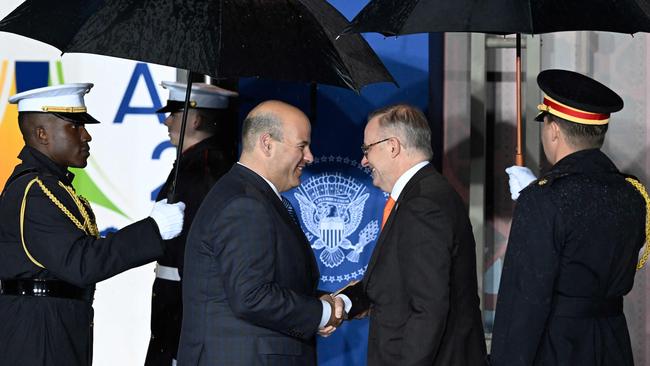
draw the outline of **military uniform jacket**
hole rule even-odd
[[[313,252],[301,229],[292,219],[282,202],[263,178],[244,166],[235,163],[232,169],[217,182],[206,197],[198,212],[190,230],[186,247],[183,283],[183,321],[177,364],[208,366],[216,365],[241,366],[269,365],[288,366],[308,366],[316,364],[315,336],[322,313],[322,305],[317,292],[319,273]]]
[[[642,197],[617,169],[604,153],[596,148],[571,154],[555,164],[548,173],[522,191],[516,205],[499,289],[492,343],[492,362],[494,366],[544,365],[599,366],[606,365],[617,366],[632,365],[633,361],[629,336],[622,308],[622,297],[632,289],[639,250],[645,241],[645,203]]]
[[[33,178],[38,178],[49,193],[75,217],[83,223],[82,216],[73,199],[73,195],[63,187],[70,187],[73,177],[71,173],[55,164],[44,155],[30,147],[24,147],[19,156],[23,163],[16,167],[0,198],[0,280],[33,279],[62,280],[75,286],[92,290],[95,283],[128,269],[144,264],[162,255],[164,246],[156,224],[150,217],[100,239],[81,230],[73,222]],[[41,366],[53,365],[90,366],[92,357],[92,297],[86,301],[66,298],[0,295],[0,365]],[[21,205],[25,202],[23,227],[24,247],[21,239]],[[92,212],[86,207],[92,221]],[[31,188],[25,190],[31,181]]]
[[[181,156],[181,161],[176,188],[176,200],[184,202],[186,206],[182,234],[166,242],[165,255],[157,261],[162,265],[177,268],[182,272],[186,238],[195,215],[205,196],[217,180],[230,169],[236,158],[221,148],[222,144],[217,136],[212,136],[188,148]],[[169,366],[176,357],[181,327],[182,316],[181,283],[157,278],[154,283],[153,288],[151,326],[152,333],[145,365],[160,365]],[[176,167],[176,163],[165,183],[157,196],[156,201],[164,200],[170,190]]]

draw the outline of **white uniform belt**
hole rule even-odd
[[[156,272],[156,277],[159,278],[172,281],[180,281],[181,279],[179,273],[178,268],[165,266],[156,263],[155,274]]]

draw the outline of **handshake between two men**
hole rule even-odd
[[[344,287],[331,294],[325,294],[320,297],[320,299],[330,305],[329,319],[325,325],[319,329],[318,334],[323,337],[327,337],[332,334],[333,334],[343,321],[348,319],[351,314],[353,319],[361,319],[367,316],[369,312],[368,306],[360,310],[356,305],[354,310],[353,308],[351,298],[346,294],[361,286],[355,286],[360,282],[356,280],[350,282]],[[327,312],[324,312],[323,319],[327,317]]]
[[[422,111],[407,105],[390,106],[373,112],[364,131],[362,166],[372,170],[373,184],[391,195],[393,205],[384,210],[381,233],[362,282],[355,282],[332,294],[323,295],[316,289],[321,276],[311,247],[300,226],[296,211],[282,193],[299,186],[302,170],[314,160],[310,147],[311,126],[306,115],[297,108],[280,101],[266,101],[255,107],[242,123],[242,152],[238,163],[215,184],[197,211],[186,242],[183,279],[183,320],[177,364],[198,365],[316,365],[316,344],[314,335],[330,336],[344,319],[364,317],[372,306],[370,334],[368,338],[368,365],[391,364],[478,365],[485,357],[485,343],[477,292],[475,245],[470,224],[462,199],[428,161],[432,157],[429,125]]]

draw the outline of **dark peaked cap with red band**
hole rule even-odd
[[[542,71],[537,78],[537,82],[544,94],[543,103],[537,106],[540,112],[534,120],[542,122],[547,113],[575,123],[590,125],[602,125],[607,124],[611,113],[621,110],[624,104],[620,96],[605,85],[591,78],[577,72],[554,69]]]

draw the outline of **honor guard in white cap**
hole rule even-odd
[[[646,190],[636,178],[620,172],[612,161],[601,150],[610,121],[611,114],[623,109],[623,100],[618,94],[598,81],[579,73],[563,70],[545,70],[538,75],[537,82],[544,94],[536,121],[541,122],[541,139],[545,155],[552,167],[538,179],[533,176],[524,182],[520,176],[525,167],[511,167],[506,170],[510,176],[511,193],[516,200],[499,289],[493,333],[491,362],[493,366],[534,365],[575,365],[632,366],[634,362],[623,306],[623,298],[632,288],[636,270],[642,268],[648,257],[649,211],[650,204]],[[646,248],[639,259],[639,252],[645,242]],[[614,144],[626,143],[622,141],[610,141]]]
[[[229,123],[221,120],[227,119],[227,110],[229,106],[230,98],[238,96],[238,93],[205,83],[193,83],[190,96],[186,130],[183,149],[184,151],[200,141],[218,133],[222,134],[227,131],[229,126],[219,126],[219,124]],[[166,105],[156,113],[171,113],[164,122],[168,129],[171,142],[174,146],[178,146],[181,124],[182,113],[184,106],[187,85],[179,82],[163,81],[160,86],[169,90],[169,98]]]
[[[239,96],[237,92],[231,91],[214,85],[203,83],[192,83],[191,94],[189,104],[191,108],[220,109],[227,109],[231,98]],[[166,106],[158,110],[157,113],[162,113],[175,112],[183,109],[186,93],[187,85],[184,83],[168,81],[163,81],[161,84],[162,87],[169,90],[169,97]]]
[[[195,214],[203,199],[216,181],[231,168],[236,159],[236,139],[237,115],[230,102],[238,93],[205,83],[193,83],[191,90],[184,141],[175,192],[178,198],[187,204],[185,224],[180,236],[169,241],[164,256],[159,259],[156,266],[156,278],[153,285],[151,335],[145,366],[170,365],[176,360],[181,327],[182,313],[181,284],[186,236]],[[185,83],[163,81],[161,85],[170,92],[166,106],[156,112],[169,114],[164,123],[167,127],[172,145],[178,146],[180,135],[181,123],[187,87]],[[176,167],[176,163],[167,180],[160,190],[156,200],[164,199],[170,190]]]
[[[66,84],[29,90],[15,95],[9,98],[9,103],[17,104],[19,113],[33,112],[46,113],[50,113],[64,120],[75,123],[89,124],[100,123],[88,113],[84,101],[84,95],[88,93],[94,85],[91,83],[75,83],[73,84]]]
[[[91,206],[72,186],[74,176],[68,167],[85,168],[89,154],[91,137],[84,125],[99,122],[87,112],[83,97],[94,85],[89,83],[59,85],[30,90],[15,95],[8,100],[18,105],[18,123],[26,145],[18,156],[21,161],[7,181],[0,196],[0,326],[0,365],[57,365],[90,366],[92,362],[93,296],[96,283],[126,270],[154,260],[163,254],[165,241],[178,235],[182,227],[184,204],[156,203],[149,217],[101,238]]]

